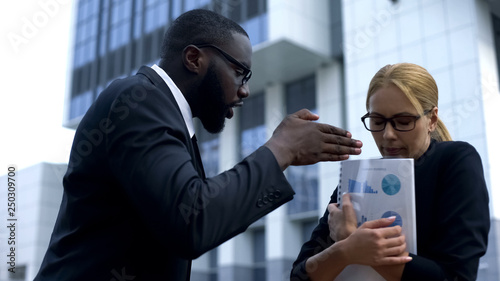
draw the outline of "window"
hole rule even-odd
[[[265,237],[265,231],[262,227],[262,229],[257,229],[253,231],[253,263],[254,261],[253,280],[255,281],[266,281],[266,256],[265,252],[266,248]]]
[[[260,1],[247,1],[247,18],[250,19],[258,15],[259,15],[260,10],[259,5],[262,2]]]
[[[113,0],[111,7],[111,14],[110,35],[109,50],[115,50],[124,45],[130,42],[131,21],[132,7],[132,0]]]
[[[79,2],[78,11],[77,27],[75,39],[74,68],[77,68],[94,60],[96,56],[98,23],[99,15],[99,0],[83,0]]]
[[[260,43],[268,39],[268,34],[267,0],[243,0],[233,1],[215,0],[213,6],[214,11],[218,12],[239,23],[247,32],[253,45]]]
[[[296,193],[295,198],[287,204],[289,214],[294,214],[317,210],[318,206],[318,164],[305,166],[290,166],[287,170],[287,178]],[[306,108],[313,112],[316,112],[315,85],[315,76],[311,76],[291,83],[286,86],[286,101],[287,113],[290,114],[295,112],[303,108]]]
[[[145,33],[150,33],[159,28],[162,28],[167,25],[168,21],[169,7],[169,0],[147,0],[145,9],[144,30]]]
[[[184,11],[187,11],[197,8],[197,2],[199,1],[193,0],[185,0],[184,3]]]
[[[202,161],[206,177],[211,177],[216,176],[219,172],[219,135],[209,133],[203,129],[200,121],[196,118],[196,128],[200,128],[195,132],[198,140],[198,144],[200,151]]]
[[[182,0],[172,0],[172,20],[176,19],[177,17],[181,15],[182,11]]]
[[[493,28],[496,51],[497,65],[499,77],[497,78],[499,82],[500,83],[500,17],[499,17],[494,14],[492,14],[492,16]],[[500,84],[499,85],[500,88]]]
[[[218,273],[217,275],[218,267],[218,252],[217,248],[215,248],[208,253],[209,255],[209,265],[208,280],[211,281],[217,281],[218,279]]]
[[[143,0],[135,0],[134,14],[133,21],[134,22],[133,35],[134,39],[138,39],[142,35],[143,21]]]
[[[242,7],[241,3],[244,1],[233,1],[229,3],[224,3],[225,5],[224,9],[226,10],[228,17],[234,21],[238,22],[242,21],[242,15],[241,11]]]
[[[246,21],[246,22],[241,25],[245,29],[249,36],[252,45],[255,45],[264,41],[267,40],[268,36],[267,13],[266,13],[256,17],[255,17]]]
[[[267,138],[264,116],[264,97],[263,93],[258,93],[250,96],[249,98],[245,99],[245,105],[241,107],[240,122],[240,128],[241,132],[240,139],[240,155],[242,159],[250,154],[266,142]]]
[[[265,143],[267,139],[264,113],[265,107],[263,91],[249,96],[244,102],[244,106],[239,109],[241,109],[240,116],[240,155],[241,159],[245,158],[256,150]],[[264,223],[264,216],[257,221]]]
[[[219,138],[214,138],[212,139],[200,141],[199,145],[202,162],[204,166],[206,177],[213,177],[217,175],[219,170],[219,159],[218,155],[219,151]]]
[[[318,224],[318,221],[316,220],[312,220],[310,221],[305,221],[301,223],[302,237],[301,236],[302,240],[303,243],[309,240],[314,229]]]
[[[92,92],[90,90],[76,96],[72,97],[70,107],[70,119],[77,118],[75,117],[83,116],[91,105],[93,101],[93,97]]]
[[[104,1],[105,4],[103,4],[101,9],[100,16],[100,29],[99,50],[99,55],[102,56],[106,54],[108,46],[107,47],[108,41],[107,43],[108,38],[109,14],[109,3],[108,1]]]
[[[17,265],[15,268],[15,273],[8,272],[8,280],[12,280],[12,281],[16,280],[19,281],[26,280],[26,272],[27,266],[25,265]]]
[[[206,7],[210,5],[211,4],[211,0],[198,0],[199,2],[198,6],[201,7]]]

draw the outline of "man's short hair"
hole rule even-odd
[[[221,15],[209,10],[201,9],[196,9],[184,13],[171,23],[171,25],[165,33],[162,45],[161,54],[161,58],[162,62],[170,62],[176,57],[180,56],[184,48],[191,44],[213,44],[219,46],[223,46],[228,43],[234,33],[239,33],[249,37],[245,30],[237,23]]]

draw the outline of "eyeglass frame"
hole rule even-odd
[[[367,130],[371,132],[380,132],[385,130],[388,122],[390,122],[394,130],[401,132],[406,132],[414,130],[416,126],[416,123],[421,117],[426,115],[432,111],[432,109],[423,112],[423,114],[419,115],[398,115],[388,118],[386,118],[382,116],[378,116],[378,118],[383,119],[384,123],[384,125],[382,129],[378,130],[370,130],[366,124],[364,119],[371,117],[376,117],[374,116],[370,116],[369,112],[365,114],[365,115],[361,117],[361,120]],[[408,130],[403,130],[396,128],[396,123],[392,120],[399,117],[410,117],[415,118],[413,122],[413,128]]]
[[[243,69],[243,73],[240,75],[243,75],[242,82],[242,86],[246,84],[250,79],[252,75],[252,73],[251,69],[246,66],[224,51],[220,48],[212,44],[192,44],[195,46],[199,48],[210,47],[215,49],[221,54],[222,54],[225,59],[231,63],[242,69]]]

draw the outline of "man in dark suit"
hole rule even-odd
[[[36,280],[189,280],[191,261],[245,230],[249,225],[291,199],[294,193],[284,176],[282,171],[290,165],[302,165],[347,159],[350,154],[360,154],[361,142],[352,139],[347,131],[312,121],[319,118],[305,109],[285,118],[265,145],[261,147],[233,168],[212,178],[205,178],[194,134],[192,118],[198,117],[207,131],[215,133],[223,129],[225,119],[233,116],[233,107],[242,105],[249,92],[247,81],[251,76],[251,45],[247,34],[239,25],[215,13],[204,10],[193,10],[180,16],[166,32],[162,50],[160,66],[142,67],[135,76],[115,81],[104,90],[82,119],[76,132],[67,173],[64,178],[64,195],[49,246]]]

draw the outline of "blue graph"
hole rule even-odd
[[[401,226],[402,228],[403,224],[402,218],[397,212],[391,211],[386,211],[382,216],[382,218],[387,218],[392,216],[396,216],[396,218],[394,222],[390,225],[388,226],[391,227],[397,225]]]
[[[388,195],[394,195],[400,191],[401,185],[399,178],[396,175],[392,174],[388,174],[383,178],[382,183],[382,188],[384,192]]]
[[[363,214],[361,217],[361,221],[358,222],[357,226],[360,227],[363,223],[367,221],[367,216],[366,218]]]
[[[355,180],[349,179],[348,190],[349,193],[373,193],[375,194],[379,192],[377,191],[372,189],[370,185],[369,187],[366,180],[364,183],[359,182]]]

